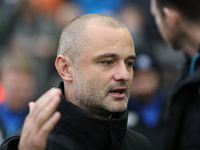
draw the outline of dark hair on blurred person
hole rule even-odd
[[[184,16],[189,20],[194,21],[198,21],[199,23],[200,19],[200,0],[156,0],[158,8],[159,8],[162,13],[162,11],[163,7],[168,6],[168,7],[172,7],[177,10]]]

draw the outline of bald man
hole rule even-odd
[[[96,14],[88,14],[76,18],[66,25],[61,35],[55,66],[59,74],[63,80],[60,84],[59,88],[53,88],[46,93],[34,103],[30,103],[30,112],[25,121],[22,131],[20,131],[13,136],[2,145],[1,150],[17,149],[17,147],[21,150],[42,150],[46,149],[51,150],[136,150],[153,150],[151,143],[142,135],[126,128],[127,122],[127,105],[130,94],[133,77],[133,65],[136,57],[133,40],[127,28],[120,22],[112,17]]]

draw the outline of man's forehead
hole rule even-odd
[[[89,34],[93,32],[91,31],[97,32],[95,33],[99,32],[102,32],[103,34],[102,30],[125,30],[127,29],[121,26],[119,27],[114,27],[107,24],[101,23],[90,23],[92,24],[87,24],[85,30],[86,28],[86,33]]]
[[[82,52],[85,52],[89,54],[93,53],[93,56],[112,56],[119,56],[123,54],[128,56],[129,55],[133,55],[134,57],[135,53],[134,44],[132,38],[128,29],[124,28],[120,28],[102,25],[100,24],[91,24],[87,26],[86,31],[86,36],[88,41],[88,45],[84,48]],[[112,54],[114,55],[109,55]]]
[[[119,38],[117,39],[123,40],[124,35],[125,36],[129,38],[129,40],[133,40],[132,39],[130,32],[129,33],[128,29],[121,27],[120,28],[108,26],[103,25],[99,24],[90,24],[92,25],[88,25],[88,27],[86,29],[86,37],[90,42],[90,44],[94,44],[92,43],[95,42],[99,40],[104,41],[104,43],[108,43],[108,45],[111,41],[115,41],[113,39]]]

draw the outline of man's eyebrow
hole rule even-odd
[[[111,57],[116,57],[114,58],[120,57],[116,54],[110,53],[106,53],[101,55],[96,56],[96,59],[101,59]],[[136,55],[132,55],[127,58],[127,59],[131,59],[136,60]]]
[[[111,57],[119,57],[115,54],[111,53],[107,53],[100,55],[96,56],[96,59],[101,59]]]
[[[131,59],[136,60],[136,55],[131,55],[133,56],[130,56],[126,59]]]

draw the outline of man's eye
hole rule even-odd
[[[127,61],[126,66],[130,68],[134,66],[134,62],[128,62]]]
[[[107,66],[109,66],[113,64],[113,62],[111,61],[103,61],[102,63]]]

